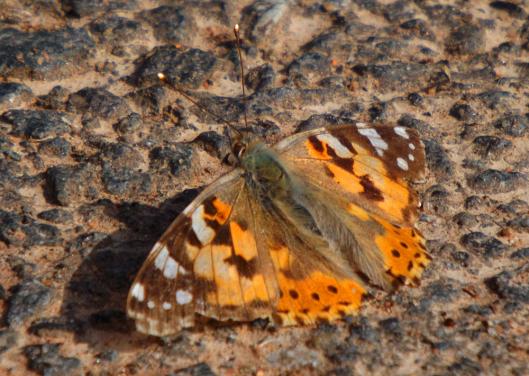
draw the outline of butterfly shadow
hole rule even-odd
[[[154,244],[174,219],[197,194],[199,190],[195,189],[186,191],[162,203],[160,207],[156,207],[133,202],[112,203],[108,201],[101,201],[89,206],[101,208],[106,215],[118,220],[125,225],[123,229],[109,235],[93,235],[97,240],[95,245],[82,246],[83,240],[74,252],[79,252],[85,257],[73,274],[65,289],[60,315],[70,324],[75,323],[75,340],[85,343],[99,351],[110,349],[121,350],[134,349],[157,340],[137,333],[132,322],[127,319],[125,309],[127,294],[133,279]]]

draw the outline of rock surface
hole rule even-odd
[[[270,0],[216,1],[139,1],[64,0],[29,2],[5,1],[0,12],[0,270],[0,375],[122,374],[191,375],[359,374],[440,375],[529,374],[529,113],[529,6],[524,1],[422,1],[350,0],[325,2]],[[249,324],[207,325],[159,341],[136,333],[124,312],[127,289],[154,242],[201,189],[230,168],[225,164],[230,142],[218,117],[240,126],[246,109],[250,128],[271,143],[296,131],[357,122],[395,123],[416,129],[425,143],[429,173],[417,186],[423,207],[417,226],[426,237],[433,260],[417,288],[402,288],[391,294],[376,289],[357,316],[332,325],[275,329],[260,321]],[[241,24],[247,100],[241,99],[240,66],[231,26]],[[207,114],[157,80],[158,71],[211,112]]]

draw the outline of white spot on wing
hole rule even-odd
[[[403,170],[407,171],[409,168],[407,161],[402,158],[398,157],[397,160],[397,165]]]
[[[379,156],[383,156],[383,151],[388,149],[388,144],[383,140],[378,132],[373,128],[359,128],[358,131],[363,136],[367,137],[372,146],[376,149],[377,153]]]
[[[174,258],[173,258],[169,256],[167,259],[163,272],[164,277],[165,277],[169,279],[175,279],[177,275],[179,265]]]
[[[155,307],[155,303],[153,301],[149,300],[147,303],[147,307],[150,309],[153,309]]]
[[[329,134],[322,134],[317,136],[317,139],[323,142],[328,144],[335,152],[338,157],[343,158],[349,158],[353,157],[353,155],[348,148],[341,143],[340,140],[333,136]]]
[[[410,161],[414,161],[414,156],[412,154],[408,154],[408,158]]]
[[[406,128],[398,126],[393,128],[396,134],[406,139],[409,139],[409,136],[407,132]]]
[[[132,288],[131,293],[131,295],[134,297],[140,302],[141,302],[144,300],[145,292],[144,287],[141,283],[137,282],[137,284],[136,282]]]
[[[148,333],[148,328],[145,324],[145,322],[140,321],[136,321],[136,329],[140,332],[144,333]]]
[[[168,302],[163,302],[162,307],[165,310],[170,310],[172,308],[172,304]]]
[[[415,145],[413,143],[409,143],[409,145],[408,145],[411,150],[415,150]]]
[[[191,302],[193,298],[192,294],[187,291],[183,290],[177,290],[176,293],[176,300],[177,304],[182,305],[183,305],[187,304]]]
[[[162,246],[164,247],[159,251],[159,253],[156,258],[154,264],[157,269],[162,270],[169,254],[168,250],[166,246]]]
[[[204,207],[205,206],[201,205],[193,212],[192,217],[192,228],[201,244],[204,245],[208,244],[214,237],[215,233],[207,224],[204,219]]]

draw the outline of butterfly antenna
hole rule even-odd
[[[172,89],[176,91],[185,98],[203,111],[214,117],[217,122],[222,123],[226,125],[237,134],[240,136],[241,135],[240,131],[235,128],[230,122],[220,116],[209,110],[209,109],[198,102],[189,95],[182,89],[173,84],[169,83],[166,76],[161,72],[157,74],[160,81],[161,81]]]
[[[247,99],[245,89],[244,70],[244,66],[242,57],[240,37],[239,30],[239,25],[235,24],[234,28],[234,32],[236,39],[236,44],[239,58],[239,62],[241,75],[241,82],[243,98],[244,110],[244,119],[245,127],[248,128],[247,113]]]

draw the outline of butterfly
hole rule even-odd
[[[300,325],[337,320],[357,311],[371,284],[390,290],[398,284],[415,284],[431,258],[426,251],[424,237],[412,226],[418,214],[418,197],[407,182],[422,178],[425,170],[424,146],[415,130],[399,126],[368,126],[359,123],[315,129],[295,134],[270,147],[255,135],[247,134],[234,141],[232,147],[238,166],[205,189],[174,221],[154,246],[133,282],[127,301],[127,313],[135,322],[137,330],[150,335],[167,336],[194,325],[197,314],[218,320],[249,321],[265,317],[280,325]]]
[[[224,321],[249,321],[267,318],[279,326],[304,325],[333,321],[355,313],[373,284],[389,291],[400,284],[417,285],[422,272],[431,259],[426,250],[424,237],[413,226],[418,214],[418,196],[408,182],[421,179],[425,173],[425,152],[418,133],[412,128],[356,123],[308,130],[290,136],[270,147],[259,136],[232,128],[231,149],[236,164],[234,169],[211,184],[186,207],[155,244],[133,282],[127,298],[127,315],[135,321],[137,331],[150,335],[167,336],[195,325],[198,316]],[[238,24],[234,28],[239,56],[242,62]],[[197,104],[185,91],[175,88],[187,99]],[[241,63],[241,78],[245,74]]]

